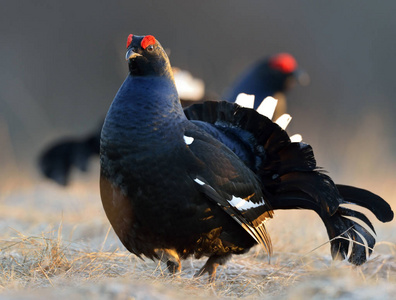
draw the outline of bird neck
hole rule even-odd
[[[120,88],[108,112],[103,129],[105,131],[116,129],[117,131],[124,132],[124,135],[134,139],[144,133],[160,134],[166,130],[170,130],[169,126],[174,126],[186,120],[183,110],[181,106],[173,79],[166,76],[134,76],[128,75],[122,86]]]
[[[143,59],[135,60],[129,60],[128,66],[129,68],[130,76],[135,77],[147,77],[152,76],[165,77],[173,81],[174,79],[172,69],[168,58],[164,56],[163,57],[155,60],[147,60]]]

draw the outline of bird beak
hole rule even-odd
[[[140,54],[135,52],[131,49],[129,49],[126,54],[126,59],[127,61],[131,59],[133,59],[139,56],[143,56]]]
[[[310,77],[306,71],[299,69],[294,72],[294,76],[296,79],[297,83],[301,85],[301,86],[305,86],[309,85],[310,81]]]

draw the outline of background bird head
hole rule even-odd
[[[129,64],[129,70],[132,76],[138,76],[151,75],[160,76],[172,76],[172,72],[167,54],[166,53],[158,41],[152,35],[138,36],[130,34],[127,40],[127,48],[126,59]]]
[[[295,58],[291,55],[287,53],[278,53],[268,58],[267,64],[269,69],[270,75],[269,79],[273,81],[274,86],[275,90],[280,91],[286,91],[293,87],[297,83],[305,86],[309,84],[309,78],[308,74],[304,71],[298,68],[298,64]]]

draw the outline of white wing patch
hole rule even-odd
[[[242,210],[246,210],[264,205],[265,203],[264,199],[260,199],[262,200],[258,203],[254,203],[251,201],[243,199],[242,198],[233,196],[231,200],[226,200],[230,203],[229,204],[241,211]]]
[[[272,248],[270,238],[264,226],[264,219],[258,225],[257,221],[254,223],[248,219],[245,219],[244,215],[234,214],[231,209],[227,209],[223,200],[223,204],[216,201],[217,205],[224,209],[230,216],[248,232],[257,243],[262,245],[267,252],[270,257],[272,252]],[[254,203],[248,200],[256,194],[254,193],[244,199],[234,196],[233,195],[231,200],[227,200],[228,204],[232,207],[240,211],[240,212],[246,210],[264,205],[265,205],[265,201],[262,197],[260,203]],[[216,191],[212,187],[201,180],[197,178],[194,178],[193,181],[202,186],[206,186],[213,190],[216,194]]]
[[[256,95],[251,95],[243,93],[239,93],[237,97],[235,103],[236,103],[241,106],[247,108],[251,108],[252,110],[254,106],[255,96]]]
[[[200,185],[205,185],[205,183],[199,179],[197,178],[195,178],[194,181]]]
[[[194,138],[192,137],[187,136],[183,136],[185,143],[188,145],[192,144],[194,140]]]

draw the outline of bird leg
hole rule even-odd
[[[175,275],[176,275],[176,274],[181,272],[181,266],[180,262],[176,263],[172,261],[169,260],[165,263],[167,263],[167,268],[170,273],[170,274]]]
[[[219,265],[223,265],[231,258],[231,254],[227,253],[229,254],[221,255],[216,255],[216,254],[209,257],[209,258],[205,264],[199,271],[195,273],[194,277],[199,277],[203,275],[206,271],[209,275],[209,283],[213,283],[216,275],[216,270]]]
[[[168,271],[169,271],[171,275],[175,275],[181,271],[181,264],[179,256],[177,253],[174,249],[156,249],[155,252],[159,258],[162,262],[166,262]]]

